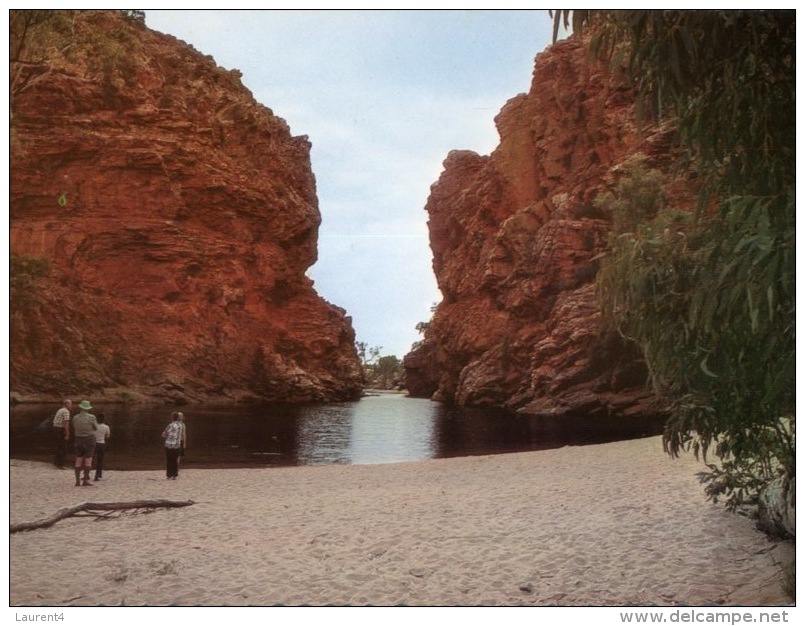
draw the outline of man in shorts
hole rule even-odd
[[[76,458],[75,463],[75,486],[92,486],[89,476],[93,460],[95,444],[95,432],[97,428],[97,421],[95,416],[89,413],[93,408],[88,400],[82,400],[79,406],[80,411],[73,417],[73,426]],[[83,482],[81,478],[81,472],[83,468]]]

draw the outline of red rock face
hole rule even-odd
[[[12,253],[10,343],[10,386],[13,398],[34,399],[68,394],[113,399],[159,399],[175,401],[264,400],[302,401],[353,398],[360,394],[361,374],[350,317],[318,296],[305,272],[316,261],[319,212],[307,137],[292,137],[286,122],[255,101],[235,71],[226,71],[187,45],[110,11],[73,13],[72,37],[86,48],[86,55],[60,56],[24,69],[24,88],[13,94],[10,166],[10,245]],[[113,68],[93,69],[94,55],[109,49],[126,52]],[[25,263],[37,265],[37,272],[24,272]]]
[[[582,45],[575,40],[558,43],[537,57],[531,90],[508,101],[496,119],[501,143],[488,158],[469,152],[451,152],[427,203],[434,271],[443,296],[421,346],[404,359],[409,393],[469,406],[493,406],[545,415],[598,414],[609,416],[656,413],[645,366],[635,348],[602,330],[594,283],[597,271],[596,256],[605,250],[611,224],[593,200],[616,181],[617,166],[640,152],[656,166],[660,155],[654,146],[663,136],[657,129],[636,130],[633,94],[613,82],[603,69],[588,62]]]

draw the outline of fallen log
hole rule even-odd
[[[181,501],[159,499],[155,500],[140,500],[125,502],[86,502],[62,509],[50,517],[30,522],[24,522],[10,525],[10,534],[14,533],[49,527],[63,519],[85,513],[91,513],[95,511],[104,511],[125,510],[145,508],[164,508],[185,507],[195,504],[193,500]]]

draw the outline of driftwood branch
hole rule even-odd
[[[106,511],[125,510],[145,508],[151,509],[156,508],[169,508],[190,506],[196,503],[192,500],[180,501],[159,499],[155,500],[138,500],[126,502],[86,502],[62,509],[50,517],[30,522],[24,522],[10,525],[10,533],[13,533],[49,527],[61,520],[73,516],[78,516],[83,513],[92,515],[94,511]]]

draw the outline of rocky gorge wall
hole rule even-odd
[[[59,12],[37,52],[34,38],[25,50],[31,60],[12,64],[10,168],[10,387],[12,400],[54,400],[65,394],[96,399],[186,402],[280,400],[294,402],[356,398],[361,393],[361,374],[350,317],[318,295],[305,272],[316,260],[319,210],[307,136],[292,136],[287,123],[255,100],[241,82],[238,70],[227,71],[182,41],[153,31],[116,11]]]
[[[668,171],[668,134],[660,128],[635,124],[635,96],[611,77],[605,68],[589,61],[583,43],[574,38],[557,43],[537,56],[530,92],[511,98],[495,119],[501,142],[489,157],[462,150],[448,154],[441,177],[432,187],[426,206],[434,271],[443,296],[419,346],[403,359],[409,393],[467,406],[493,406],[538,415],[636,416],[657,414],[653,393],[647,384],[647,369],[637,349],[603,327],[594,284],[600,256],[606,249],[612,221],[595,198],[616,186],[621,168],[632,159],[642,158],[650,167]],[[691,202],[690,189],[666,174],[667,191],[683,204]]]

